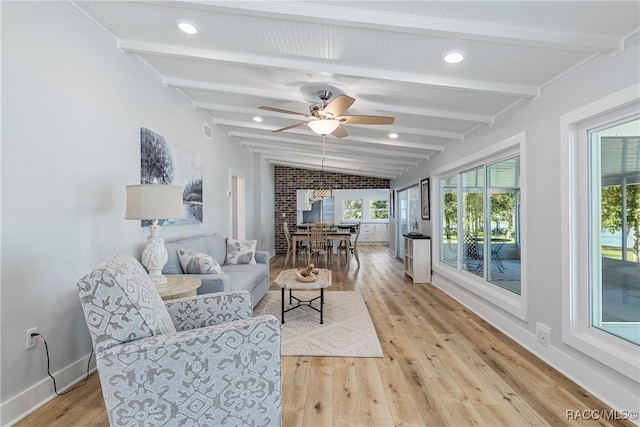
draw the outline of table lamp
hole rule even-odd
[[[160,233],[159,219],[184,219],[183,190],[181,186],[154,184],[126,185],[127,202],[125,219],[152,220],[149,230],[148,242],[142,253],[142,263],[147,269],[152,282],[157,286],[166,283],[166,278],[161,272],[168,260],[168,256],[163,238]]]

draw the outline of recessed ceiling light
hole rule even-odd
[[[392,139],[396,139],[400,136],[396,133],[391,133],[387,135],[389,136],[388,137]]]
[[[179,20],[175,22],[179,29],[188,34],[194,34],[198,33],[198,27],[193,23],[189,21],[183,20]]]
[[[252,118],[254,119],[253,120],[256,122],[261,122],[264,120],[260,117],[256,116]]]
[[[465,52],[459,51],[448,51],[450,52],[446,52],[443,56],[443,59],[445,62],[453,64],[461,62],[465,59]]]

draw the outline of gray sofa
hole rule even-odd
[[[226,291],[232,291],[245,290],[250,292],[253,298],[253,306],[257,305],[267,292],[269,288],[269,257],[267,251],[255,251],[256,264],[225,265],[227,248],[225,238],[221,235],[217,233],[207,236],[200,236],[173,242],[165,243],[169,260],[161,272],[166,275],[177,274],[184,274],[177,253],[179,249],[207,254],[213,257],[220,265],[223,274],[192,274],[203,282],[197,293],[200,295]]]

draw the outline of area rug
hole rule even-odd
[[[306,306],[300,307],[285,313],[285,322],[282,326],[282,356],[322,356],[345,357],[384,357],[376,332],[363,299],[359,293],[352,291],[325,291],[324,324],[319,323],[320,313]],[[269,291],[254,310],[254,315],[271,314],[281,320],[281,291]],[[293,295],[302,300],[309,300],[320,295],[319,290],[313,291],[294,291]],[[286,290],[285,309],[291,307],[288,303],[288,290]],[[319,299],[312,304],[319,308]]]

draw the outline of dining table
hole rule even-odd
[[[345,249],[346,255],[346,262],[349,266],[351,252],[350,247],[350,239],[351,233],[348,231],[332,230],[328,230],[326,233],[328,240],[338,240],[344,242]],[[308,231],[297,231],[290,233],[292,240],[292,246],[295,248],[298,242],[304,241],[309,239],[309,235]],[[293,251],[293,266],[297,265],[297,251]]]

